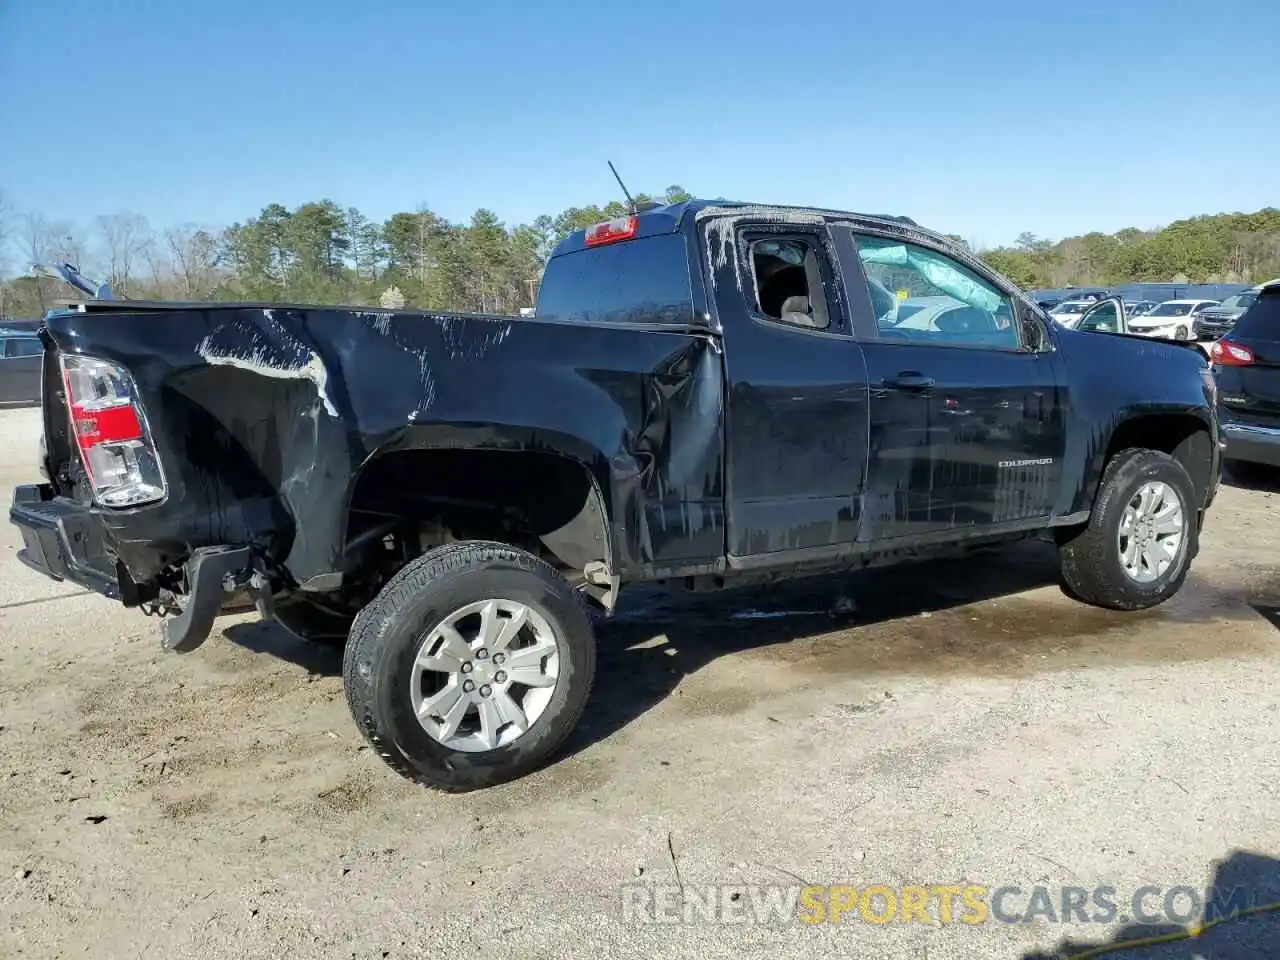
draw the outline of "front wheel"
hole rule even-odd
[[[349,706],[360,729],[379,755],[396,771],[422,785],[455,793],[495,785],[526,775],[550,757],[575,726],[585,706],[594,677],[595,643],[590,620],[579,596],[557,571],[530,553],[501,543],[474,541],[441,546],[406,565],[356,618],[344,657],[344,681]]]
[[[1176,328],[1174,335],[1174,339],[1184,341],[1191,339],[1188,328],[1184,326],[1180,326]]]
[[[1088,524],[1060,546],[1061,569],[1067,587],[1078,599],[1099,606],[1122,610],[1135,610],[1155,606],[1175,594],[1183,583],[1195,552],[1198,529],[1194,484],[1181,464],[1166,453],[1143,449],[1129,449],[1116,454],[1107,465]]]

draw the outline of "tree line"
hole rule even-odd
[[[117,296],[150,299],[304,302],[500,313],[513,313],[535,303],[539,278],[551,249],[571,231],[628,212],[622,202],[571,208],[518,225],[507,225],[492,210],[478,209],[466,223],[451,222],[424,205],[377,221],[326,198],[290,208],[271,202],[254,217],[219,228],[186,223],[155,229],[141,216],[125,213],[98,216],[82,225],[18,210],[0,194],[0,279],[0,316],[35,318],[61,300],[78,296],[57,280],[29,275],[31,262],[69,262],[93,279],[106,279]],[[1131,228],[1108,234],[1094,232],[1053,242],[1026,232],[1011,246],[974,251],[1023,288],[1110,285],[1126,282],[1257,282],[1280,277],[1280,209],[1267,208],[1255,212],[1192,217],[1150,231]],[[679,202],[690,194],[675,184],[657,196],[637,195],[637,201]]]
[[[99,216],[82,226],[16,210],[0,196],[0,257],[7,250],[15,275],[4,281],[6,264],[0,261],[0,316],[35,319],[62,299],[78,297],[59,280],[30,274],[31,263],[68,262],[94,281],[108,281],[115,296],[139,299],[234,300],[344,304],[513,314],[534,304],[543,266],[555,245],[572,231],[630,212],[622,201],[567,209],[510,227],[491,210],[479,208],[466,223],[451,222],[424,205],[377,221],[327,198],[290,208],[271,202],[253,217],[220,229],[186,223],[155,230],[143,216],[126,213]],[[636,194],[636,203],[679,202],[691,197],[685,189],[674,184],[658,195]]]
[[[1058,288],[1065,286],[1110,286],[1128,282],[1229,283],[1253,284],[1280,278],[1280,209],[1269,207],[1256,212],[1209,215],[1177,220],[1157,230],[1124,229],[1112,234],[1094,232],[1053,242],[1026,232],[1013,245],[980,252],[985,261],[1025,289]]]

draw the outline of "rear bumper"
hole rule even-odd
[[[9,520],[20,529],[25,544],[17,556],[26,566],[54,580],[72,582],[132,607],[143,601],[136,584],[104,548],[103,521],[82,502],[56,496],[50,484],[23,485],[15,488]],[[182,579],[187,589],[181,612],[162,623],[162,638],[165,648],[183,653],[198,647],[209,636],[215,619],[239,590],[248,585],[254,600],[271,598],[267,581],[254,573],[251,548],[220,546],[195,549],[183,568]],[[158,594],[152,586],[152,599]]]
[[[1223,419],[1220,425],[1220,436],[1223,442],[1223,458],[1229,460],[1236,460],[1280,467],[1280,428],[1239,423]]]
[[[120,585],[114,562],[104,552],[101,524],[86,505],[70,499],[57,497],[49,484],[28,484],[15,488],[9,519],[21,531],[24,544],[17,558],[28,567],[54,580],[72,582],[115,600],[121,599]]]

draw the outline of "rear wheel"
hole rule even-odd
[[[1198,529],[1194,485],[1183,466],[1166,453],[1130,448],[1115,455],[1107,465],[1088,524],[1059,547],[1063,577],[1070,592],[1084,602],[1113,609],[1132,610],[1156,606],[1176,593],[1185,579],[1195,548]]]
[[[1175,329],[1174,339],[1179,340],[1191,340],[1189,331],[1186,326],[1180,326]]]
[[[540,766],[562,743],[580,718],[595,675],[595,643],[590,620],[579,596],[556,570],[527,552],[499,543],[475,541],[439,547],[406,565],[356,618],[344,657],[344,679],[349,706],[361,731],[392,769],[425,786],[457,793],[513,780]]]

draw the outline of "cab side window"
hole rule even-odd
[[[873,306],[880,339],[890,342],[901,340],[953,346],[967,346],[1014,350],[1021,346],[1013,300],[988,281],[952,257],[922,246],[894,239],[865,235],[854,235]]]
[[[815,239],[791,237],[767,237],[750,241],[748,249],[754,284],[755,310],[766,319],[801,328],[828,330],[832,325],[822,264],[822,255]]]

